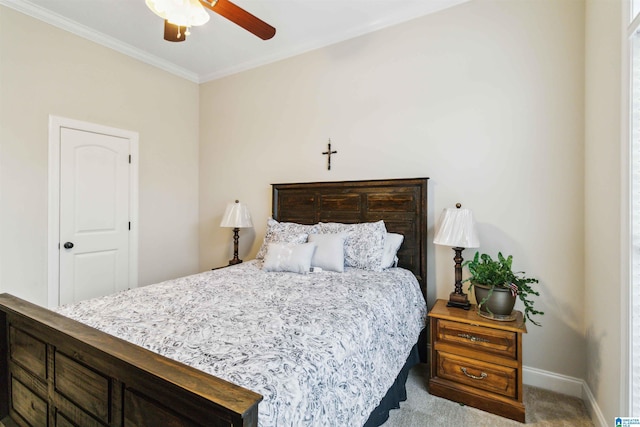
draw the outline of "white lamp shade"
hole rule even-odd
[[[198,0],[146,0],[147,7],[159,16],[173,24],[185,27],[196,26],[202,25],[209,21],[210,17]]]
[[[442,213],[439,220],[439,225],[433,243],[440,245],[465,248],[475,248],[479,247],[479,241],[476,229],[476,226],[472,211],[468,209],[456,208],[445,208]]]
[[[234,203],[229,203],[227,206],[220,225],[221,227],[240,228],[248,228],[253,227],[251,216],[249,210],[246,205],[237,201]]]

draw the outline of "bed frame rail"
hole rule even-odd
[[[157,354],[10,295],[0,294],[0,421],[21,426],[159,426],[211,426],[256,427],[258,418],[258,404],[262,399],[261,395]]]

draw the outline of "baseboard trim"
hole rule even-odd
[[[523,366],[523,383],[529,385],[576,397],[583,398],[583,387],[584,381],[580,379],[526,366]]]
[[[595,426],[603,427],[607,427],[613,424],[613,420],[611,420],[611,423],[606,422],[604,416],[597,403],[595,398],[587,384],[584,381],[583,394],[582,398],[585,404],[587,410],[590,415],[593,422]]]
[[[523,366],[523,383],[528,385],[545,389],[579,398],[583,401],[587,410],[596,426],[603,427],[608,427],[608,426],[592,392],[584,380],[547,371],[531,367]]]

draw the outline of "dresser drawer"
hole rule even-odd
[[[441,319],[438,319],[437,332],[436,340],[447,343],[453,343],[475,349],[515,359],[517,358],[516,347],[517,349],[517,334],[513,332],[483,327]]]
[[[437,376],[446,379],[459,383],[471,386],[471,387],[499,394],[512,398],[516,398],[517,388],[517,369],[509,367],[487,363],[480,361],[439,351],[437,353]]]

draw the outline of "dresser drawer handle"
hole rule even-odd
[[[482,371],[481,376],[476,376],[468,373],[466,368],[465,367],[461,367],[461,371],[468,377],[477,380],[481,380],[485,379],[488,375]]]
[[[468,334],[464,334],[460,333],[462,334],[458,334],[458,337],[464,338],[468,339],[473,342],[479,342],[490,343],[490,340],[473,336]]]

